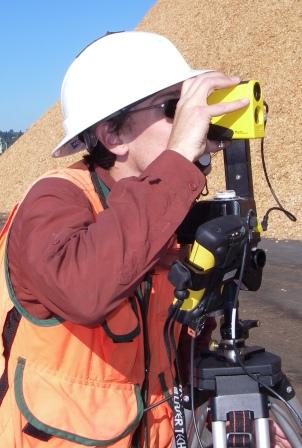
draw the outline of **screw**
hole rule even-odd
[[[286,389],[287,394],[288,393],[291,393],[293,390],[294,389],[290,386],[289,385]]]
[[[240,180],[242,176],[238,174],[237,174],[235,178],[236,180]]]
[[[188,400],[190,400],[188,395],[184,395],[183,397],[183,401],[187,403],[190,401]]]

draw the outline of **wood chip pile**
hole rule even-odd
[[[204,0],[158,0],[138,26],[139,30],[156,32],[165,35],[173,41],[194,68],[214,68],[232,75],[238,75],[243,79],[259,79],[270,109],[265,142],[265,150],[268,173],[277,195],[285,207],[297,216],[297,223],[292,223],[281,213],[273,212],[269,222],[269,230],[264,236],[280,239],[302,239],[302,221],[301,202],[302,180],[302,155],[301,132],[302,128],[301,95],[302,87],[301,66],[302,4],[300,0],[273,0],[264,2],[259,0],[218,0],[211,2]],[[0,158],[1,183],[0,212],[5,214],[22,195],[28,184],[45,171],[61,165],[65,165],[78,158],[78,156],[62,159],[52,159],[49,153],[63,135],[61,124],[61,116],[58,103],[51,108]],[[251,145],[254,187],[259,217],[262,217],[267,209],[275,204],[264,179],[260,156],[260,141],[253,141]],[[213,160],[213,168],[209,181],[210,193],[224,188],[224,176],[222,166],[222,158],[220,155]]]

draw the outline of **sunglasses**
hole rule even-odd
[[[159,109],[162,111],[166,118],[173,119],[175,115],[177,104],[179,100],[179,98],[173,98],[175,99],[170,99],[160,104],[156,104],[144,107],[137,109],[127,109],[124,111],[128,114],[129,113],[133,113],[154,109]]]

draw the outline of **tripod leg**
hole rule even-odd
[[[227,448],[226,424],[224,421],[223,421],[213,421],[212,424],[213,445],[213,448]]]
[[[269,420],[266,418],[258,418],[254,420],[255,426],[256,444],[257,448],[270,448],[270,439],[269,424]]]
[[[293,448],[300,448],[302,445],[302,432],[292,415],[287,411],[286,407],[282,406],[279,401],[271,399],[271,409],[274,420],[276,421],[286,436]],[[291,400],[292,405],[296,411],[302,418],[301,406],[298,401],[296,403]]]
[[[300,402],[296,396],[295,397],[289,400],[288,401],[288,402],[295,410],[297,414],[297,416],[293,416],[301,432],[302,426],[302,406]]]

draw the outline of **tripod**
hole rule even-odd
[[[184,396],[188,404],[197,395],[206,393],[210,397],[208,410],[212,422],[213,448],[240,446],[263,448],[270,447],[269,412],[273,413],[275,419],[281,427],[294,448],[302,448],[302,438],[296,433],[301,432],[302,408],[295,398],[293,389],[282,372],[280,357],[265,351],[264,347],[246,347],[245,342],[249,335],[249,330],[257,325],[256,321],[240,321],[238,315],[238,306],[234,307],[235,297],[240,288],[252,291],[257,291],[261,287],[262,272],[266,259],[264,251],[257,247],[260,240],[254,195],[249,140],[236,140],[224,153],[226,188],[234,192],[235,196],[217,196],[214,200],[202,201],[196,203],[178,229],[177,236],[179,244],[193,244],[189,259],[170,268],[169,279],[175,287],[175,297],[173,302],[174,318],[189,327],[192,333],[197,334],[202,317],[218,310],[224,310],[224,318],[221,327],[221,342],[215,346],[213,351],[199,356],[191,370],[191,387],[195,386],[195,393],[191,393],[191,398]],[[197,431],[190,422],[193,413],[188,405],[186,413],[188,439],[190,447],[195,448],[203,446],[194,435]],[[226,422],[240,414],[253,423],[248,430],[244,425],[242,430],[227,428]],[[282,401],[292,408],[295,422],[289,419],[279,403],[275,404],[272,397],[277,391]],[[204,415],[199,415],[198,424],[205,421]],[[234,308],[237,312],[235,322],[232,322]],[[238,279],[239,266],[243,268]]]
[[[301,425],[302,417],[302,409],[299,404],[294,398],[295,392],[281,369],[281,357],[268,352],[262,347],[248,347],[244,344],[249,335],[249,330],[257,326],[257,321],[240,321],[237,310],[235,323],[236,327],[236,339],[231,337],[231,307],[236,286],[230,283],[226,295],[229,299],[226,305],[220,329],[221,339],[220,343],[212,344],[212,350],[195,359],[193,376],[195,389],[198,396],[198,391],[208,392],[210,396],[208,407],[209,416],[212,423],[213,448],[244,447],[271,448],[269,425],[269,411],[275,409],[278,422],[294,448],[302,447],[302,439],[297,433],[297,428],[292,427],[288,419],[277,417],[281,407],[271,402],[272,393],[265,388],[266,385],[273,391],[277,392],[295,410],[297,422]],[[226,421],[230,422],[228,429]]]

